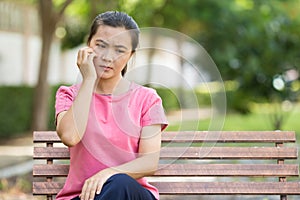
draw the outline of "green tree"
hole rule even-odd
[[[50,51],[54,33],[56,29],[58,23],[61,19],[65,10],[72,0],[68,0],[62,1],[58,4],[51,0],[39,0],[38,4],[39,6],[39,12],[40,16],[42,45],[41,56],[39,70],[38,82],[36,88],[35,88],[33,113],[32,130],[47,130],[48,126],[49,101],[50,94],[50,90],[47,79],[49,64],[49,59]]]
[[[141,1],[137,3],[133,9],[133,14],[137,20],[142,19],[145,15],[147,20],[142,21],[147,25],[160,26],[182,32],[196,39],[200,44],[204,46],[216,63],[222,76],[225,81],[229,80],[234,81],[238,84],[238,89],[232,92],[228,93],[228,106],[243,113],[249,112],[249,102],[281,102],[284,100],[290,100],[294,101],[298,100],[299,89],[293,89],[293,83],[299,83],[297,80],[284,80],[286,87],[282,90],[276,90],[273,86],[274,77],[281,76],[285,77],[286,72],[293,70],[299,73],[300,53],[299,54],[300,42],[300,9],[298,0],[266,0],[262,1],[258,0],[231,0],[227,1],[211,0],[204,0],[200,1],[190,0],[185,1],[175,0],[155,0],[156,4],[150,5],[148,11]],[[273,118],[274,129],[279,128],[282,124],[282,114],[278,110]]]
[[[62,49],[65,50],[73,48],[86,42],[86,38],[90,28],[90,24],[91,24],[93,19],[100,13],[109,10],[118,10],[122,9],[122,4],[121,6],[120,1],[102,0],[77,0],[67,8],[65,13],[66,17],[64,18],[62,26],[66,29],[66,34],[62,41]]]
[[[263,0],[230,0],[226,1],[214,0],[148,0],[138,1],[124,0],[112,1],[106,0],[100,1],[77,0],[66,9],[67,16],[64,20],[64,25],[67,31],[67,35],[63,40],[63,47],[67,49],[83,43],[87,34],[91,20],[99,13],[108,10],[117,10],[124,11],[132,15],[141,27],[156,26],[179,31],[196,39],[209,53],[216,64],[224,80],[232,80],[238,83],[238,89],[232,93],[228,93],[229,106],[244,113],[249,111],[248,102],[253,101],[266,101],[271,102],[277,99],[297,98],[293,90],[277,91],[272,86],[273,80],[276,75],[281,75],[291,68],[299,71],[300,56],[299,52],[300,42],[299,37],[300,33],[299,0]],[[151,59],[151,50],[148,55]]]
[[[299,89],[295,89],[294,85],[299,84],[299,77],[295,76],[293,80],[287,76],[288,72],[299,73],[300,53],[299,54],[300,40],[300,31],[298,27],[300,26],[299,13],[300,9],[299,5],[299,1],[291,0],[286,1],[274,0],[267,0],[263,1],[253,0],[246,0],[242,1],[216,1],[214,2],[219,11],[214,14],[215,21],[210,16],[206,23],[206,31],[202,34],[198,34],[198,41],[201,41],[212,56],[217,64],[224,80],[233,80],[237,82],[239,86],[237,90],[228,94],[228,99],[229,107],[244,113],[249,112],[249,102],[253,101],[274,103],[277,107],[271,115],[270,118],[274,129],[280,129],[286,120],[285,114],[281,107],[282,102],[286,100],[293,101],[298,101]],[[282,77],[283,88],[277,90],[273,84],[278,77]]]
[[[255,0],[231,0],[227,1],[211,0],[196,1],[192,0],[182,1],[178,0],[168,1],[166,0],[164,6],[157,15],[161,26],[177,30],[190,36],[196,39],[200,44],[204,46],[218,66],[224,80],[233,80],[238,82],[239,88],[235,93],[231,102],[236,102],[232,106],[242,112],[248,112],[247,102],[255,100],[272,101],[273,96],[278,96],[278,92],[273,89],[272,84],[274,76],[292,68],[299,69],[299,27],[299,1],[293,0],[284,1],[276,0],[267,0],[263,1]],[[280,93],[280,96],[284,96],[288,99],[289,93]],[[157,19],[154,15],[153,19]]]

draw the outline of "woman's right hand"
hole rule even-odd
[[[85,80],[96,80],[97,78],[97,74],[94,65],[93,60],[96,55],[93,49],[89,47],[83,47],[85,48],[81,48],[78,52],[77,59],[77,65],[82,75],[84,81]]]

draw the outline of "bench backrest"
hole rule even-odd
[[[162,138],[162,145],[159,169],[153,176],[148,178],[152,184],[158,187],[161,195],[183,195],[188,194],[193,195],[198,194],[214,195],[225,194],[229,195],[233,194],[248,195],[281,195],[281,199],[286,199],[288,195],[296,195],[300,194],[300,185],[299,180],[295,181],[287,182],[287,177],[299,177],[299,166],[297,162],[298,152],[296,145],[295,146],[296,138],[294,131],[195,131],[184,131],[180,132],[164,132]],[[33,194],[38,195],[47,195],[49,200],[62,188],[64,180],[68,173],[69,167],[68,163],[69,155],[68,149],[62,145],[60,140],[54,131],[47,132],[34,132],[33,139],[35,144],[33,157],[36,161],[33,168]]]

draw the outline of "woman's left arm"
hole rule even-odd
[[[101,190],[103,185],[109,177],[115,174],[124,173],[130,176],[135,179],[138,179],[150,175],[154,174],[157,169],[160,155],[161,139],[161,124],[153,125],[143,127],[139,144],[139,156],[135,159],[131,161],[118,166],[105,169],[97,173],[85,181],[80,197],[85,200],[94,199],[95,193],[99,194]]]
[[[150,125],[152,126],[147,126],[143,127],[141,136],[139,144],[139,155],[136,159],[129,162],[116,167],[113,167],[111,170],[115,171],[117,173],[125,173],[135,179],[141,178],[145,176],[148,176],[154,174],[158,167],[159,157],[160,157],[161,139],[161,125]]]

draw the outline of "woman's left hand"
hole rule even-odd
[[[102,188],[104,184],[114,173],[112,169],[108,168],[106,169],[101,171],[92,176],[86,180],[83,186],[82,191],[80,195],[80,199],[83,200],[93,200],[96,194],[100,194]]]

